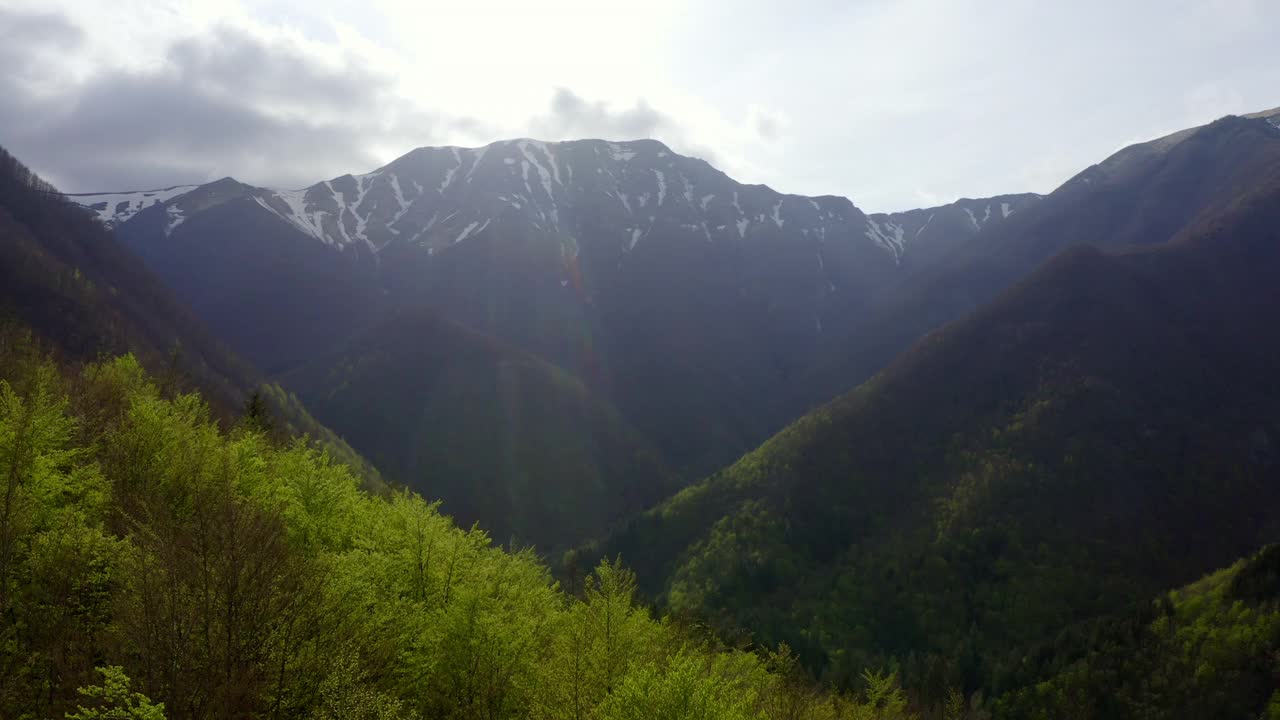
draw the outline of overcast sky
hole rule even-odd
[[[1120,147],[1219,117],[1280,106],[1280,3],[1275,0],[792,0],[543,0],[234,2],[0,0],[0,143],[66,192],[151,188],[230,176],[257,185],[295,188],[344,173],[369,171],[419,145],[475,145],[502,138],[653,137],[684,153],[702,156],[741,181],[767,184],[782,192],[846,195],[866,211],[888,211],[1009,192],[1046,191]]]

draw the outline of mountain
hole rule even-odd
[[[1265,176],[1280,158],[1279,112],[1273,110],[1247,117],[1226,117],[1213,123],[1124,148],[1102,162],[1085,169],[1030,209],[992,226],[924,270],[905,280],[847,326],[843,335],[829,334],[813,367],[794,383],[797,393],[787,414],[798,414],[849,389],[868,378],[924,334],[983,305],[1060,251],[1080,241],[1106,249],[1163,243],[1205,218],[1224,210]]]
[[[431,308],[444,318],[512,344],[565,368],[597,390],[658,446],[668,463],[689,475],[709,471],[753,446],[788,420],[777,412],[783,385],[811,364],[822,336],[841,333],[877,299],[911,272],[928,267],[985,228],[1002,224],[1039,201],[1035,195],[1012,196],[892,215],[867,216],[845,198],[784,195],[764,186],[739,184],[702,160],[678,155],[656,141],[612,142],[589,140],[555,143],[513,139],[479,148],[421,148],[365,175],[344,175],[295,192],[257,188],[226,179],[196,188],[73,196],[108,222],[232,347],[273,374],[285,373],[331,351],[397,308]]]
[[[465,527],[478,522],[499,542],[533,543],[544,550],[600,535],[619,519],[649,507],[678,488],[656,453],[613,409],[567,372],[524,352],[423,311],[401,311],[387,317],[331,355],[304,366],[281,378],[321,419],[359,449],[382,471],[443,502],[442,509]]]
[[[653,595],[673,609],[702,617],[725,634],[746,630],[765,645],[785,640],[829,680],[854,684],[861,667],[893,664],[916,691],[935,698],[949,682],[996,697],[1043,680],[1029,660],[1065,628],[1122,610],[1249,554],[1280,534],[1275,478],[1280,476],[1280,332],[1280,163],[1273,159],[1280,131],[1258,120],[1233,118],[1193,132],[1172,149],[1092,169],[1065,191],[1105,200],[1088,186],[1117,182],[1111,172],[1139,172],[1153,182],[1171,182],[1178,166],[1213,171],[1212,154],[1230,152],[1253,171],[1248,183],[1212,189],[1191,178],[1182,195],[1237,193],[1212,215],[1181,207],[1164,225],[1189,224],[1170,239],[1106,251],[1090,245],[1069,248],[981,309],[924,337],[865,384],[799,420],[739,461],[648,511],[585,553],[624,557]],[[1116,246],[1118,207],[1111,217],[1077,223],[1099,229],[1077,239]],[[1113,200],[1117,207],[1160,197],[1150,186]],[[1045,218],[1032,219],[1052,239]]]
[[[374,283],[373,267],[358,250],[332,251],[297,231],[259,204],[265,191],[226,178],[173,195],[158,194],[147,198],[142,193],[118,202],[126,209],[115,217],[116,235],[133,250],[232,348],[268,373],[276,373],[323,352],[376,317],[383,296]],[[101,195],[71,197],[91,209],[101,206]],[[112,202],[123,195],[111,193]]]
[[[89,217],[0,147],[0,323],[12,325],[7,330],[23,338],[29,330],[67,362],[76,363],[131,351],[174,390],[200,389],[219,417],[228,422],[239,415],[247,399],[257,391],[282,425],[281,434],[308,434],[360,472],[371,489],[384,488],[380,475],[338,437],[313,419],[293,396],[267,381],[220,342],[209,330],[142,261],[93,219]]]
[[[35,330],[44,340],[69,358],[92,359],[103,353],[136,352],[156,368],[163,367],[172,353],[179,351],[183,371],[191,374],[217,404],[236,405],[252,382],[252,370],[229,353],[145,266],[98,224],[85,217],[5,150],[0,152],[0,251],[3,255],[0,301],[10,317]]]

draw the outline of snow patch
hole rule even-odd
[[[360,213],[360,209],[372,184],[372,179],[367,176],[357,176],[357,196],[355,202],[348,208],[357,222],[355,237],[365,242],[372,252],[377,250],[367,236],[367,229],[369,218],[369,212]]]
[[[656,177],[658,188],[658,206],[662,205],[665,198],[666,190],[666,185],[664,173],[656,169],[652,171]]]
[[[473,163],[463,181],[469,183],[472,177],[480,165],[488,151],[490,146],[483,146],[475,151],[475,155]],[[458,148],[452,148],[456,157],[458,157]],[[459,167],[462,162],[459,159]],[[452,178],[452,173],[448,177]]]
[[[918,238],[931,224],[933,220],[937,213],[931,213],[925,224],[920,227],[914,235],[912,239]]]
[[[782,200],[779,200],[773,207],[771,215],[777,227],[781,228],[784,223],[780,216],[780,209],[782,205]]]
[[[398,208],[391,219],[387,224],[388,227],[394,226],[404,215],[408,211],[410,204],[406,199],[404,195],[400,184],[398,178],[395,174],[390,174],[390,180],[392,189],[398,204]]]
[[[531,186],[529,180],[530,163],[526,160],[521,161],[522,174],[527,196],[531,198],[532,194]]]
[[[893,255],[895,263],[899,262],[904,248],[903,240],[904,230],[900,225],[891,221],[886,221],[883,226],[873,219],[868,218],[865,233],[867,237],[888,251]]]
[[[970,208],[963,208],[968,217],[973,228],[976,230],[980,229],[980,225],[975,215]]]
[[[490,224],[490,219],[486,219],[482,224],[478,221],[474,221],[467,225],[459,236],[452,242],[455,244],[462,242],[466,238],[481,232]]]
[[[443,178],[436,191],[442,195],[452,182],[457,170],[461,167],[462,162],[458,147],[451,148],[455,161],[455,166],[447,169]],[[468,174],[468,179],[471,177]],[[474,171],[474,167],[471,169]]]
[[[716,196],[713,194],[709,194],[704,196],[700,200],[700,205],[702,210],[704,211],[707,209],[709,202]]]
[[[1003,218],[1008,218],[1013,212],[1010,208],[1010,204],[1007,202],[1001,202],[1001,212]]]
[[[552,180],[553,176],[538,160],[534,154],[530,152],[529,148],[530,142],[526,140],[522,140],[517,143],[517,146],[527,161],[532,164],[537,171],[542,184],[549,200],[553,199],[552,186]],[[555,174],[555,183],[560,185],[558,168]],[[543,145],[539,144],[544,153],[550,157],[549,153]]]
[[[305,196],[308,190],[281,190],[275,192],[275,196],[284,202],[288,207],[290,212],[288,216],[280,215],[284,219],[292,223],[305,233],[314,237],[328,244],[332,244],[332,240],[328,238],[322,227],[322,217],[328,214],[320,210],[313,214],[306,211],[306,201]],[[258,203],[279,215],[276,211],[259,198]]]
[[[94,212],[100,221],[110,226],[126,222],[140,211],[157,203],[162,203],[176,198],[198,187],[194,185],[183,185],[163,189],[118,193],[79,194],[66,196],[69,200]],[[99,204],[104,204],[104,208],[98,209],[90,207]]]
[[[165,231],[165,235],[168,236],[180,225],[184,222],[186,218],[181,209],[175,205],[170,205],[165,208],[169,219]]]

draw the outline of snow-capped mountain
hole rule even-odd
[[[371,173],[339,176],[296,191],[239,186],[242,194],[302,233],[338,250],[351,248],[378,253],[394,244],[437,252],[485,233],[496,222],[520,222],[537,231],[560,233],[575,241],[583,232],[584,216],[607,217],[610,227],[596,227],[629,252],[655,231],[680,232],[711,242],[743,241],[750,235],[782,233],[854,243],[869,241],[899,262],[908,252],[908,245],[928,229],[935,212],[920,217],[920,211],[867,217],[846,199],[832,196],[808,197],[778,193],[765,186],[739,184],[701,160],[677,155],[657,141],[610,142],[591,140],[551,143],[519,138],[476,148],[441,147],[417,149]],[[178,186],[161,190],[68,196],[93,211],[109,226],[121,225],[155,203],[165,206],[166,235],[178,227],[190,212],[180,198],[202,186]],[[963,208],[975,232],[993,219],[1005,219],[1032,196],[1014,196],[987,201],[962,201],[946,208]]]
[[[284,372],[334,348],[390,306],[427,306],[456,322],[521,346],[604,388],[623,411],[681,463],[708,467],[726,458],[704,458],[700,433],[726,433],[731,439],[715,446],[745,449],[772,428],[770,390],[809,362],[827,337],[838,336],[889,288],[989,226],[1001,224],[1039,199],[1031,195],[964,201],[939,208],[869,216],[844,197],[788,195],[765,186],[739,183],[704,161],[675,153],[660,142],[585,140],[552,143],[520,138],[476,148],[419,148],[370,173],[336,177],[296,191],[255,187],[227,178],[203,185],[151,193],[72,196],[107,222],[240,352],[270,372]]]
[[[534,229],[576,237],[583,232],[584,215],[606,215],[612,222],[607,231],[618,244],[630,250],[656,229],[681,229],[710,242],[740,240],[763,229],[779,230],[789,222],[798,232],[823,237],[848,232],[865,221],[849,201],[837,198],[809,198],[779,194],[765,187],[739,185],[701,160],[676,155],[656,141],[613,142],[583,141],[552,143],[521,139],[475,148],[419,148],[371,174],[339,177],[299,191],[274,191],[261,199],[262,204],[305,233],[337,247],[361,244],[376,252],[396,242],[438,251],[484,233],[494,222],[517,220]]]

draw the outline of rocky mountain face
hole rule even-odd
[[[612,142],[589,140],[554,143],[515,139],[479,148],[419,148],[369,174],[342,176],[296,191],[252,187],[228,178],[202,186],[143,192],[72,196],[110,225],[238,350],[273,374],[299,367],[336,347],[394,307],[429,307],[452,322],[502,339],[565,368],[605,396],[661,447],[675,467],[697,472],[710,469],[752,446],[787,419],[776,414],[784,383],[810,365],[825,335],[839,334],[909,273],[928,267],[983,230],[1005,222],[1039,203],[1035,194],[963,201],[939,208],[868,216],[843,197],[801,197],[735,181],[702,160],[678,155],[657,141]]]

